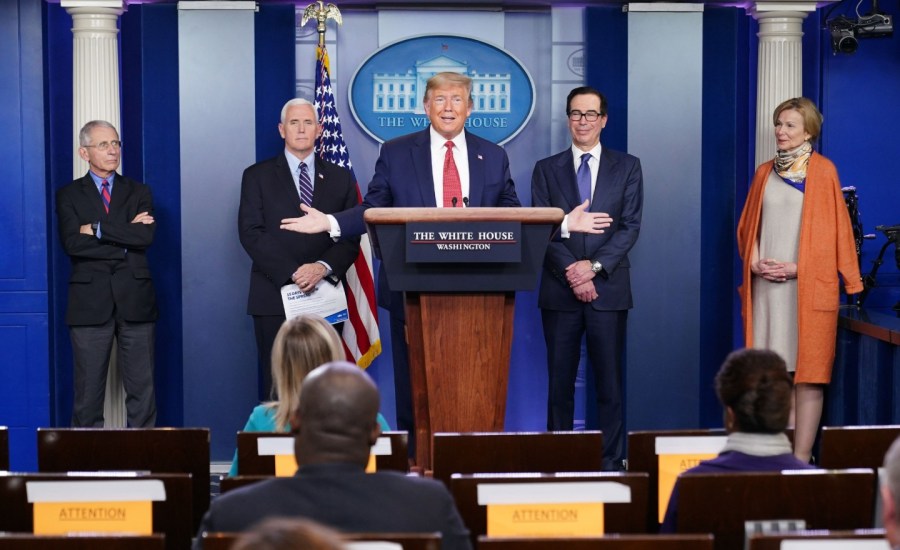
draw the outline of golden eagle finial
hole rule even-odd
[[[335,4],[331,3],[326,4],[321,0],[307,6],[303,11],[301,22],[301,26],[305,26],[309,20],[317,20],[317,31],[319,35],[319,46],[324,46],[324,39],[326,27],[326,21],[330,19],[334,20],[338,25],[342,25],[342,19],[340,11]]]

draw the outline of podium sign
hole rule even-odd
[[[441,432],[503,431],[512,336],[515,291],[536,289],[547,245],[565,215],[559,208],[386,208],[366,210],[365,219],[376,254],[382,261],[390,291],[404,291],[411,381],[413,393],[418,465],[427,469],[431,466],[431,433]],[[430,233],[429,227],[452,228],[445,232],[474,232],[475,241],[481,232],[514,233],[511,238],[504,234],[495,235],[489,250],[460,251],[485,254],[480,260],[458,259],[451,261],[416,261],[416,254],[408,248],[422,246],[411,242],[407,235],[429,241],[415,232]],[[515,240],[520,251],[517,256],[504,256],[505,242]]]
[[[476,262],[481,263],[517,263],[521,261],[521,224],[517,222],[477,222],[472,224],[456,222],[443,223],[425,222],[407,224],[407,243],[406,248],[407,262],[424,263]]]

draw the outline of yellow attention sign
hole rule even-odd
[[[288,455],[275,455],[275,473],[276,477],[292,477],[296,472],[298,467],[294,454]],[[374,454],[370,454],[365,472],[372,473],[376,471],[376,459]]]
[[[487,535],[491,537],[579,537],[602,536],[604,532],[604,513],[603,503],[554,503],[550,504],[487,504]]]
[[[298,468],[295,456],[292,454],[279,455],[279,454],[275,456],[275,473],[276,477],[290,477],[294,475]]]
[[[107,502],[34,502],[34,535],[61,535],[80,532],[103,532],[126,533],[140,535],[149,535],[153,533],[152,518],[152,502],[148,500],[136,502],[131,501]]]
[[[658,455],[658,468],[659,472],[658,481],[658,513],[659,523],[663,522],[668,503],[677,477],[685,471],[697,465],[702,461],[716,457],[719,453],[711,453],[671,454],[662,454]]]

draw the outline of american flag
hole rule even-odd
[[[349,319],[343,326],[342,337],[347,357],[363,368],[368,367],[381,352],[381,344],[378,326],[370,242],[367,235],[363,235],[360,245],[360,252],[356,260],[347,272],[345,289],[347,297]],[[316,153],[322,159],[347,168],[353,173],[348,150],[343,137],[330,77],[328,54],[324,47],[318,47],[317,52],[315,94],[315,101],[323,131],[316,144]],[[361,196],[357,185],[358,199],[361,203]]]

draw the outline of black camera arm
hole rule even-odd
[[[881,248],[877,257],[873,262],[873,267],[870,273],[864,276],[862,280],[864,289],[860,295],[857,306],[862,307],[870,291],[877,286],[876,277],[879,269],[883,262],[884,255],[887,249],[891,244],[895,244],[895,261],[900,269],[900,224],[891,226],[886,226],[882,225],[876,226],[876,230],[881,231],[887,237],[887,241]]]

